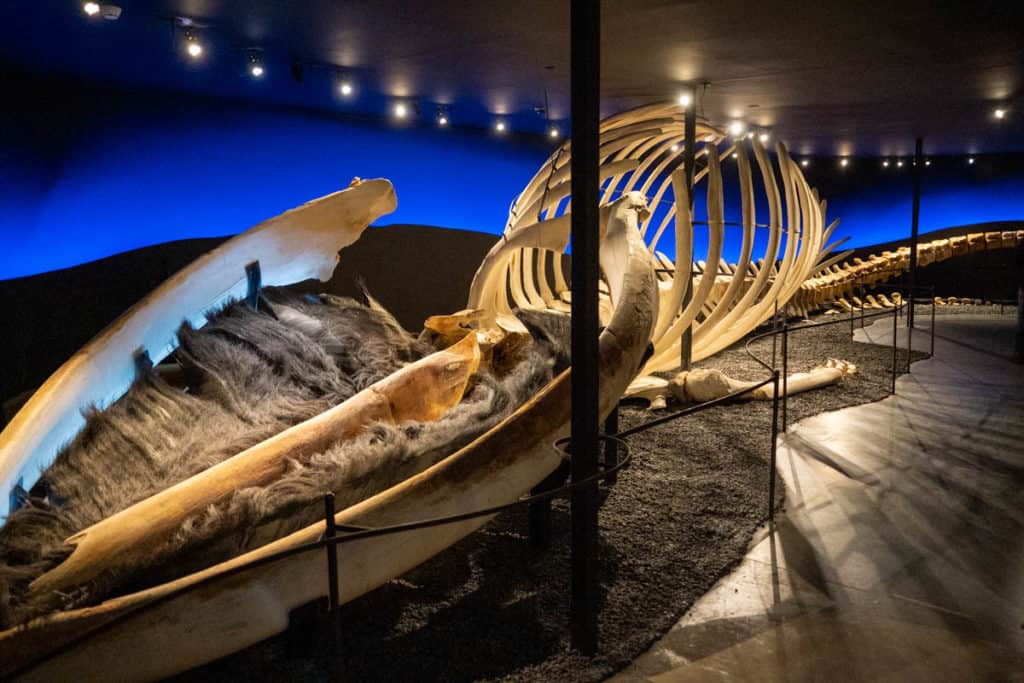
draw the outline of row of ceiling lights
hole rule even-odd
[[[197,61],[203,60],[205,49],[201,41],[195,23],[187,18],[179,17],[175,22],[182,32],[182,48],[190,60]],[[245,49],[247,74],[254,79],[262,79],[267,73],[261,49],[253,47]],[[396,121],[401,122],[408,121],[418,115],[419,107],[417,103],[408,99],[400,99],[393,102],[389,108],[390,115]],[[91,17],[101,16],[107,19],[116,20],[120,15],[120,7],[93,2],[83,2],[82,7],[84,12]],[[336,76],[336,89],[341,98],[350,99],[356,95],[356,86],[354,80],[343,71]],[[447,128],[451,123],[450,107],[438,104],[434,118],[435,124],[440,128]],[[496,118],[492,126],[494,132],[501,135],[511,132],[510,126],[505,118]],[[545,134],[552,139],[558,139],[562,137],[561,129],[555,123],[549,123]]]
[[[197,61],[203,57],[204,48],[197,36],[194,23],[187,18],[178,18],[178,24],[183,28],[185,53],[192,59]],[[756,136],[763,145],[770,140],[770,133],[765,129],[747,130],[747,124],[741,120],[735,119],[728,126],[729,134],[735,138],[745,137],[751,139]],[[116,5],[89,1],[82,4],[83,10],[89,16],[101,16],[105,19],[114,20],[120,18],[121,8]],[[248,74],[255,79],[262,79],[266,73],[261,48],[248,48],[246,52]],[[402,100],[392,103],[391,112],[394,119],[401,121],[408,120],[419,107]],[[355,84],[349,76],[343,74],[337,78],[337,90],[342,97],[351,99],[355,94]],[[451,122],[449,107],[438,104],[434,120],[438,127],[447,128]],[[499,134],[506,134],[510,129],[506,120],[499,118],[493,122],[493,130]],[[561,130],[556,124],[549,124],[547,134],[550,139],[561,139]],[[676,100],[684,109],[690,106],[692,98],[689,93],[681,93]],[[1007,117],[1007,108],[999,107],[992,112],[995,119],[1002,120]],[[843,156],[838,164],[843,168],[848,167],[849,159]],[[807,167],[810,163],[808,159],[803,159],[800,166]],[[881,164],[886,168],[891,165],[888,159]],[[902,167],[904,161],[898,160],[895,166]],[[969,165],[974,163],[973,157],[968,159]],[[671,150],[677,152],[678,145]]]

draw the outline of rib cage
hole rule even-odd
[[[652,208],[640,230],[661,271],[659,314],[653,339],[654,351],[641,374],[674,369],[679,366],[681,334],[690,326],[693,333],[692,360],[704,359],[733,344],[771,316],[777,304],[781,310],[810,276],[842,256],[828,258],[838,243],[825,246],[839,220],[825,228],[825,202],[819,199],[781,143],[776,145],[774,161],[756,139],[751,141],[753,164],[745,145],[733,143],[720,131],[698,117],[696,133],[694,192],[707,192],[707,216],[691,217],[684,178],[683,155],[685,109],[674,103],[661,103],[636,109],[605,119],[600,126],[600,174],[602,206],[625,193],[640,192]],[[513,307],[569,310],[568,285],[557,254],[565,249],[569,236],[571,142],[566,142],[546,161],[512,205],[502,240],[491,250],[474,279],[467,306],[507,314]],[[721,160],[735,153],[738,166],[742,213],[742,243],[738,262],[732,267],[721,258],[726,228]],[[758,171],[768,207],[767,226],[756,225],[754,164]],[[707,254],[695,264],[693,258],[693,225],[706,223],[709,233]],[[675,233],[679,268],[659,249],[669,229]],[[766,249],[760,258],[753,258],[754,230],[765,226],[769,233]],[[612,309],[606,290],[602,290],[601,317]],[[691,279],[692,300],[682,307],[686,280]]]

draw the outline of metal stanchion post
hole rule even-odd
[[[777,367],[777,335],[773,333],[778,331],[778,300],[776,299],[774,303],[774,311],[772,321],[772,365],[773,369]]]
[[[327,544],[326,549],[327,555],[328,601],[326,617],[329,621],[331,658],[331,667],[333,671],[333,680],[342,682],[344,675],[339,607],[339,592],[337,554],[338,546],[334,544]],[[335,537],[337,532],[335,521],[335,501],[333,493],[327,493],[324,498],[325,528],[324,539],[331,539]]]
[[[932,286],[930,294],[931,302],[930,340],[930,348],[929,357],[934,357],[935,339],[935,317],[936,307],[934,297],[934,286]]]
[[[604,443],[604,466],[606,470],[610,470],[618,464],[618,445],[613,439],[607,439]],[[618,406],[616,405],[612,410],[606,420],[604,428],[605,434],[612,435],[618,433]],[[610,485],[617,482],[617,472],[612,472],[606,476],[605,481]]]
[[[786,434],[788,423],[788,320],[783,320],[783,327],[782,350],[783,359],[782,380],[782,432]]]
[[[909,373],[910,369],[912,350],[913,324],[908,326],[907,354],[906,365],[906,372]],[[912,308],[914,304],[914,300],[912,296],[911,303]]]
[[[892,332],[893,336],[892,345],[892,358],[891,381],[891,393],[896,394],[896,379],[897,357],[897,340],[898,318],[894,311]]]
[[[770,454],[769,488],[768,505],[768,514],[769,520],[774,520],[774,505],[776,478],[777,443],[778,435],[779,391],[780,386],[779,377],[779,370],[773,370],[773,397]]]

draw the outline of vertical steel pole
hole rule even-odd
[[[605,441],[603,446],[604,452],[604,467],[607,471],[613,468],[618,464],[618,443],[610,439]],[[618,431],[618,406],[616,405],[612,410],[605,421],[604,430],[605,434],[610,435],[615,435]],[[617,472],[613,472],[605,477],[605,482],[609,484],[614,484],[617,480]]]
[[[697,106],[696,93],[696,86],[691,86],[689,91],[690,95],[690,103],[685,113],[684,130],[684,169],[685,179],[689,200],[691,216],[694,202],[694,172],[696,145],[696,110]],[[692,324],[682,331],[680,342],[680,362],[681,370],[689,370],[692,366]],[[692,300],[692,287],[693,279],[691,271],[691,275],[685,284],[680,309],[685,310]],[[680,257],[678,253],[676,256],[677,264]],[[686,257],[692,261],[692,254]]]
[[[898,317],[894,312],[892,332],[893,333],[892,348],[892,358],[891,381],[891,393],[895,394],[896,384],[897,351],[898,344],[897,343]]]
[[[599,187],[598,171],[600,60],[600,0],[573,0],[571,4],[571,100],[572,130],[571,182],[572,306],[571,335],[572,368],[571,469],[574,482],[596,474],[598,450],[598,293],[599,263],[598,259]],[[571,645],[585,655],[594,655],[597,649],[597,482],[574,489],[571,498]]]
[[[778,300],[776,299],[774,303],[774,311],[772,321],[772,367],[774,370],[777,366],[777,334],[774,333],[778,331]]]
[[[935,339],[935,315],[936,307],[934,297],[934,285],[930,288],[931,310],[930,333],[930,348],[929,357],[934,357]]]
[[[782,432],[786,434],[788,426],[788,321],[784,317],[783,324],[782,353],[783,358],[782,381]]]
[[[331,666],[333,673],[332,679],[341,682],[344,677],[344,670],[342,656],[342,639],[339,609],[339,592],[337,554],[338,546],[334,544],[328,544],[326,548],[327,554],[328,593],[328,609],[326,617],[329,621],[329,626],[331,641]],[[335,499],[333,493],[327,493],[324,498],[325,539],[333,539],[337,533],[335,521]]]
[[[914,323],[914,308],[913,304],[917,277],[918,255],[918,240],[920,205],[921,183],[924,170],[923,145],[923,138],[917,137],[915,143],[915,156],[913,178],[913,194],[909,276],[909,288],[910,304],[907,317],[907,326],[912,328]]]
[[[778,370],[773,370],[773,397],[770,454],[769,490],[768,509],[768,514],[769,520],[774,520],[774,504],[776,480],[776,470],[778,427],[780,378]]]

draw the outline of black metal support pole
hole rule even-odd
[[[782,432],[786,434],[788,426],[788,320],[784,319],[782,325],[782,329],[783,333],[782,338],[782,360],[783,364],[782,375]]]
[[[768,514],[769,520],[774,520],[774,506],[776,479],[776,470],[778,427],[780,378],[778,370],[773,370],[773,397],[770,454],[769,488],[768,505]]]
[[[572,363],[572,416],[571,420],[572,480],[578,481],[593,475],[597,469],[599,416],[598,411],[598,293],[599,263],[598,259],[599,191],[598,166],[600,62],[600,0],[573,0],[571,4],[571,104],[572,126],[571,189],[572,301],[571,341]],[[597,649],[597,482],[574,489],[571,498],[572,579],[571,584],[571,645],[585,655],[594,655]]]
[[[606,440],[604,443],[604,468],[610,470],[618,463],[619,455],[617,442],[613,440]],[[618,425],[618,405],[610,413],[605,422],[604,429],[604,433],[610,435],[617,434],[619,430]],[[611,472],[605,479],[606,484],[611,485],[617,482],[617,472]]]
[[[929,357],[934,357],[935,341],[935,315],[936,309],[934,291],[934,285],[932,285],[930,290],[931,310],[930,333],[930,348]]]
[[[912,341],[914,328],[912,325],[907,327],[908,334],[907,345],[906,372],[909,373],[910,371],[911,360],[912,350]]]
[[[328,627],[330,634],[330,648],[332,676],[332,680],[339,682],[344,679],[344,671],[342,647],[342,638],[339,609],[340,606],[337,557],[338,545],[327,545],[328,601],[326,618],[329,622]],[[325,538],[334,538],[338,532],[335,521],[335,499],[333,493],[329,493],[324,496]]]
[[[894,312],[892,332],[893,333],[892,348],[892,357],[891,380],[891,393],[895,394],[896,384],[897,351],[897,345],[898,317]]]
[[[777,366],[777,334],[772,334],[772,367],[774,370]],[[775,332],[778,330],[778,300],[776,299],[774,303],[774,309],[772,321],[772,331]],[[852,326],[851,331],[852,333]]]
[[[685,180],[691,213],[693,208],[694,200],[693,192],[694,186],[694,174],[696,143],[696,110],[697,106],[696,93],[696,86],[690,86],[690,103],[686,111],[684,125],[684,166]],[[681,370],[690,370],[692,366],[692,325],[686,327],[682,332],[680,340],[680,362]],[[691,276],[685,284],[681,304],[681,309],[685,310],[692,300],[692,287],[693,279],[691,271]],[[689,259],[692,265],[692,254],[682,256]],[[677,262],[681,256],[677,253]]]
[[[913,193],[912,216],[909,275],[910,305],[907,312],[907,326],[912,328],[914,323],[914,308],[913,304],[915,287],[917,280],[918,253],[918,239],[921,189],[921,182],[924,171],[923,144],[923,138],[917,137],[915,143],[915,156],[913,172]]]
[[[1017,324],[1015,340],[1014,360],[1018,363],[1024,363],[1024,244],[1019,244],[1017,248],[1016,258],[1017,278],[1018,282],[1017,293]]]

